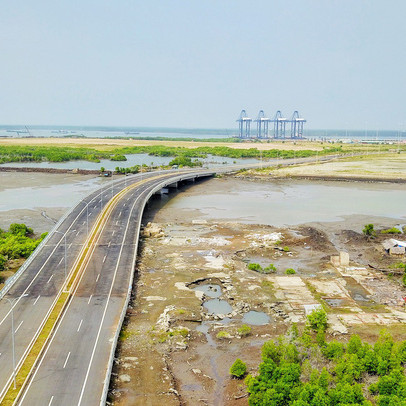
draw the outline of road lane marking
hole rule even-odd
[[[71,243],[68,248],[70,250],[73,243]]]
[[[124,208],[126,205],[126,203],[124,203],[123,206]]]
[[[113,237],[115,233],[115,229],[112,234]]]
[[[117,219],[116,224],[117,226],[119,222],[119,221]]]
[[[92,212],[90,212],[89,215],[90,216]]]
[[[111,241],[109,241],[108,246],[109,248],[111,244]]]
[[[40,297],[40,294],[35,301],[34,300],[33,306],[36,304]]]
[[[81,326],[83,322],[83,319],[82,319],[79,324],[77,331],[78,333],[80,330]]]
[[[86,221],[84,221],[83,224],[84,226],[86,223]]]
[[[54,397],[53,395],[50,399],[49,404],[48,402],[48,406],[52,406],[51,405],[53,401]]]
[[[17,332],[23,323],[25,321],[21,321],[17,328],[15,329],[14,334],[17,333]]]
[[[47,282],[48,284],[50,282],[53,277],[53,275],[51,275],[51,276]]]
[[[77,406],[81,405],[88,379],[90,374],[90,370],[92,366],[95,355],[96,350],[99,340],[109,304],[111,298],[114,285],[117,276],[119,265],[124,247],[124,243],[129,229],[130,223],[131,214],[135,207],[140,197],[137,197],[133,204],[128,218],[126,227],[124,233],[118,258],[111,283],[109,292],[107,300],[105,304],[103,313],[102,318],[99,325],[98,331],[88,365],[86,375],[83,382],[81,391],[79,399]],[[133,267],[135,263],[137,253],[135,251],[133,259]]]
[[[71,352],[69,352],[65,361],[64,365],[63,366],[63,370],[65,368],[69,359]]]
[[[98,282],[100,275],[99,273],[96,279],[96,282]]]
[[[80,230],[78,230],[78,233],[77,231],[76,236],[78,236],[80,232]]]
[[[106,254],[103,259],[103,263],[104,263],[106,259]]]
[[[121,217],[122,212],[120,210],[119,217]]]
[[[79,401],[79,405],[82,401],[84,389],[89,378],[89,370],[95,355],[94,353],[95,348],[91,355],[91,359],[85,379],[82,386],[82,390]],[[57,327],[53,336],[50,341],[50,346],[54,340],[61,325],[67,313],[66,310],[61,319],[60,323]],[[106,305],[111,299],[113,286],[117,276],[117,268],[114,273],[112,285],[109,292],[108,299]],[[104,311],[101,323],[95,342],[96,346],[99,339],[102,325],[104,320],[106,316],[106,311]],[[34,374],[34,377],[40,368],[44,361],[44,357],[47,353],[50,347],[48,346],[39,362],[38,368]],[[124,235],[123,241],[125,240],[128,230],[130,219],[128,219],[127,224]],[[23,402],[30,387],[32,382],[32,379],[29,385],[21,400]],[[138,196],[135,200],[134,204],[132,205],[131,212],[133,211],[135,206],[137,202],[141,196]],[[105,223],[101,228],[101,235],[106,225]],[[119,258],[121,257],[123,246],[120,250]],[[76,295],[77,288],[76,288],[72,295]],[[134,255],[133,263],[135,263],[136,254]],[[66,308],[69,308],[72,302],[70,302]],[[81,282],[82,276],[79,280],[79,284]],[[83,214],[83,209],[82,211],[80,214]],[[96,246],[98,242],[97,240]]]
[[[93,295],[92,294],[89,298],[88,303],[89,305],[92,298]]]
[[[65,257],[62,257],[59,262],[58,265],[60,265],[64,258]]]

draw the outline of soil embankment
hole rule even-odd
[[[0,172],[22,172],[27,173],[31,172],[36,173],[64,174],[68,174],[90,175],[101,175],[99,170],[75,169],[68,169],[46,168],[20,167],[12,167],[0,166]]]

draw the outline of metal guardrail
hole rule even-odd
[[[35,249],[33,252],[24,263],[13,276],[7,279],[4,286],[0,291],[0,299],[2,299],[7,293],[17,280],[24,272],[30,265],[33,261],[40,253],[42,249],[51,238],[55,232],[72,212],[77,208],[82,201],[82,198],[73,206],[65,212],[65,213],[54,226],[48,234]]]
[[[141,220],[146,204],[153,194],[154,194],[159,190],[175,182],[193,178],[193,179],[201,177],[213,176],[216,172],[208,172],[206,173],[180,174],[174,178],[166,179],[150,190],[142,203],[142,210],[140,210],[140,221],[138,222],[137,239],[134,248],[134,254],[132,264],[132,269],[125,302],[125,303],[121,312],[116,332],[114,336],[106,372],[102,396],[100,402],[100,406],[105,406],[110,385],[110,380],[114,362],[114,357],[119,337],[131,296],[134,279],[135,264],[138,250],[139,237],[141,225]]]
[[[25,271],[31,264],[36,257],[40,254],[42,249],[52,237],[61,225],[72,212],[83,202],[83,198],[77,201],[71,208],[67,210],[64,214],[54,226],[48,234],[35,249],[31,255],[27,259],[14,275],[7,279],[3,287],[0,291],[0,300],[7,294],[10,289],[18,279]],[[101,187],[97,189],[84,198],[91,196],[90,195],[99,193],[105,191],[106,187],[101,186]],[[115,181],[117,185],[117,180],[113,180],[109,183],[115,183]],[[119,184],[125,180],[120,179]]]

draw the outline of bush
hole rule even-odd
[[[239,379],[243,377],[246,373],[247,368],[246,365],[241,359],[237,358],[235,362],[233,364],[230,369],[230,374],[235,377]]]
[[[363,230],[363,234],[368,237],[375,237],[376,235],[376,233],[374,229],[374,225],[372,224],[368,224],[366,225],[365,225]]]
[[[251,327],[245,324],[243,324],[237,331],[238,333],[241,337],[248,336],[251,332]]]
[[[307,317],[308,322],[311,329],[315,331],[320,331],[318,330],[326,331],[327,327],[327,316],[326,312],[322,309],[316,309],[318,310],[313,310]]]
[[[226,339],[231,337],[231,336],[227,331],[221,330],[223,331],[219,331],[217,335],[215,336],[219,339]]]
[[[24,224],[12,223],[9,228],[9,232],[14,235],[24,235],[22,236],[32,235],[33,233],[33,229],[29,228]]]
[[[263,269],[262,273],[275,273],[276,271],[276,266],[275,268],[274,264],[270,264],[269,266]]]
[[[7,261],[6,257],[5,256],[0,254],[0,271],[3,271],[5,269],[5,265]]]
[[[398,228],[394,227],[389,229],[383,230],[380,232],[383,234],[400,234],[402,233]]]
[[[287,269],[286,269],[285,273],[288,275],[296,274],[296,272],[293,268],[289,268]]]
[[[262,271],[262,268],[260,264],[256,263],[251,263],[249,264],[248,265],[248,269],[251,270],[259,272]]]

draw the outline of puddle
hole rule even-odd
[[[368,291],[365,289],[359,284],[351,277],[344,277],[346,283],[345,287],[354,301],[359,302],[359,304],[363,306],[368,305],[372,305],[376,304],[374,301],[369,298],[370,295]]]
[[[264,325],[269,323],[270,321],[270,317],[266,314],[264,312],[250,311],[246,313],[245,313],[243,317],[242,322],[247,324],[254,325]]]
[[[226,325],[230,323],[231,322],[231,318],[227,317],[224,318],[224,319],[217,321],[221,324]]]
[[[217,298],[221,296],[222,295],[222,291],[220,285],[212,284],[208,284],[204,285],[200,285],[192,289],[203,292],[206,296],[213,298]]]
[[[355,301],[361,301],[366,302],[371,301],[368,298],[360,294],[357,293],[353,295],[355,296],[353,297]]]
[[[203,305],[207,310],[210,313],[218,315],[219,314],[224,314],[224,315],[229,313],[232,312],[232,308],[228,303],[227,301],[218,299],[211,299],[211,300],[204,302]]]
[[[323,298],[326,303],[331,307],[341,307],[343,303],[343,299],[324,298]]]
[[[208,332],[209,328],[209,326],[208,324],[203,322],[202,324],[201,324],[196,327],[196,331],[200,332],[204,334],[209,345],[213,347],[215,347],[217,346],[215,342],[211,336]]]

